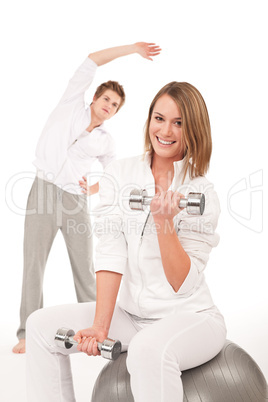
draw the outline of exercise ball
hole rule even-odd
[[[214,358],[208,362],[195,368],[187,370],[182,373],[182,379],[184,391],[184,402],[263,402],[268,401],[268,392],[267,383],[264,376],[256,363],[241,347],[230,341],[226,341],[225,345],[221,352]],[[91,402],[134,402],[130,386],[130,377],[126,367],[126,361],[127,353],[122,353],[116,361],[109,362],[101,371],[96,381],[93,391]]]

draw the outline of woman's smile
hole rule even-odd
[[[158,137],[157,135],[156,137],[157,139],[160,144],[165,146],[169,146],[175,143],[177,141],[168,141]]]

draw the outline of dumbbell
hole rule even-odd
[[[203,215],[204,210],[205,206],[205,195],[201,193],[190,192],[186,198],[180,199],[179,206],[181,208],[186,208],[187,213],[191,215]],[[145,189],[142,190],[138,189],[134,189],[130,192],[129,201],[129,205],[132,210],[143,210],[145,205],[150,205],[151,201],[153,197],[148,195]]]
[[[121,352],[121,342],[118,340],[113,340],[108,338],[102,342],[103,343],[98,342],[98,349],[103,357],[110,360],[116,360],[119,356]],[[75,333],[72,329],[64,328],[59,328],[54,338],[56,345],[62,348],[69,349],[74,345],[78,345],[78,342],[73,339]]]

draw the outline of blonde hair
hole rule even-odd
[[[125,94],[122,84],[121,86],[118,82],[110,80],[104,83],[103,83],[97,87],[94,97],[95,95],[97,99],[105,92],[105,91],[109,89],[115,92],[120,96],[121,100],[120,104],[117,110],[117,112],[118,112],[125,102]]]
[[[147,120],[145,126],[145,133],[144,152],[148,151],[153,155],[154,150],[150,139],[149,130],[152,113],[158,99],[165,94],[169,95],[179,108],[182,120],[182,146],[184,151],[185,159],[183,182],[188,170],[191,178],[204,175],[208,171],[212,149],[211,128],[207,108],[204,99],[198,90],[193,86],[186,82],[178,82],[174,81],[166,85],[157,93],[150,106]]]

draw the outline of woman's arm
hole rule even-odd
[[[115,305],[121,281],[122,275],[118,273],[109,271],[100,271],[96,273],[97,279],[97,289],[96,310],[95,317],[93,325],[104,329],[108,334]]]
[[[165,274],[168,281],[176,293],[179,290],[186,278],[190,270],[191,263],[190,258],[182,246],[176,232],[173,221],[174,216],[180,212],[180,208],[178,207],[180,198],[183,198],[183,195],[170,191],[166,192],[163,192],[153,198],[150,206],[156,227],[162,262]]]
[[[97,295],[95,317],[92,327],[77,332],[76,339],[81,343],[78,347],[78,349],[90,355],[98,355],[97,345],[96,341],[102,342],[108,335],[109,330],[120,285],[123,274],[127,265],[128,255],[126,239],[123,231],[122,218],[122,212],[119,206],[118,195],[119,197],[118,183],[120,175],[120,167],[117,160],[109,164],[100,180],[100,203],[94,210],[95,219],[94,226],[94,232],[98,239],[98,243],[96,247],[95,264],[97,283]],[[82,343],[83,337],[87,337]]]
[[[161,51],[160,47],[152,43],[138,42],[134,44],[115,47],[110,48],[102,50],[89,54],[89,58],[95,62],[99,66],[100,66],[120,57],[136,53],[149,60],[153,60],[152,57],[158,55]]]
[[[107,271],[100,271],[96,273],[97,281],[97,293],[95,317],[92,327],[78,331],[74,338],[79,344],[76,349],[90,355],[99,355],[100,353],[97,346],[97,342],[102,342],[107,338],[119,289],[121,281],[122,275],[115,272]]]

